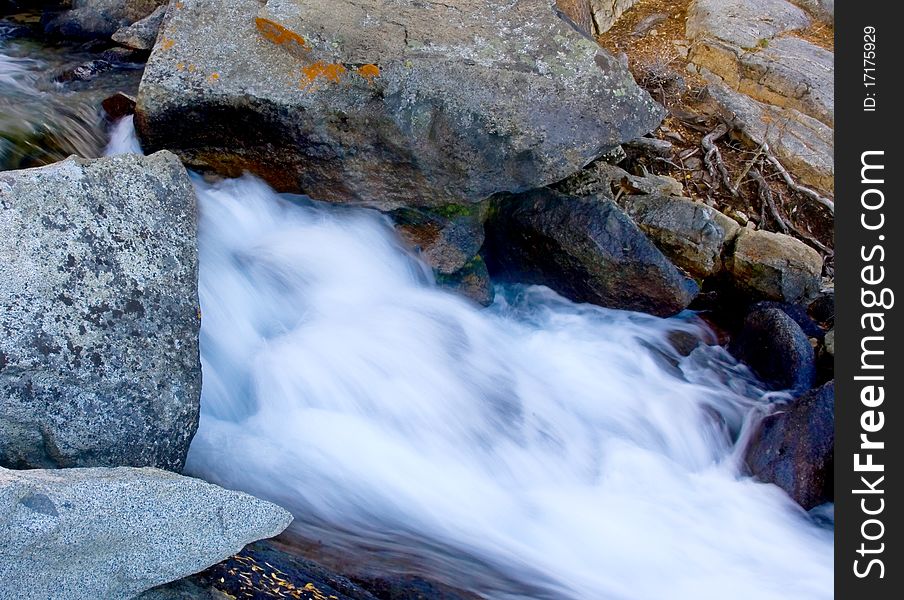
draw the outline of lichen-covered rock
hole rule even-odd
[[[752,434],[745,452],[745,461],[752,474],[760,480],[778,485],[805,509],[809,510],[819,505],[833,500],[834,436],[835,423],[834,414],[834,382],[830,382],[795,400],[791,404],[764,418]]]
[[[672,262],[696,278],[704,279],[722,270],[722,251],[740,229],[736,223],[709,206],[686,198],[652,195],[640,196],[629,196],[621,203],[640,228]]]
[[[239,492],[225,490],[202,481],[159,470],[126,468],[13,471],[0,468],[0,588],[23,600],[62,598],[69,600],[125,600],[161,584],[195,573],[232,555],[251,542],[280,534],[292,520],[291,515],[280,507]]]
[[[388,210],[405,206],[438,206],[480,201],[498,191],[521,191],[561,180],[612,147],[652,130],[661,120],[663,109],[636,85],[627,68],[559,16],[552,0],[454,0],[445,2],[318,0],[269,0],[262,8],[259,0],[185,0],[169,7],[167,20],[147,66],[137,102],[136,127],[146,149],[170,148],[191,166],[236,175],[248,169],[281,191],[300,191],[319,199],[360,204]]]
[[[781,309],[773,306],[762,306],[753,308],[746,317],[741,331],[730,345],[731,352],[738,358],[750,366],[764,383],[777,390],[792,390],[799,393],[807,390],[814,385],[816,374],[815,353],[806,334],[793,318]]]
[[[165,6],[159,6],[148,16],[126,27],[118,29],[111,37],[112,40],[128,48],[136,50],[150,50],[153,46],[166,13]]]
[[[725,265],[737,287],[755,297],[796,304],[813,298],[819,290],[823,261],[819,253],[802,242],[788,235],[744,228],[740,231],[735,239],[733,250],[726,258]]]
[[[127,155],[95,160],[71,159],[46,167],[0,174],[0,466],[19,468],[91,466],[154,466],[180,471],[198,421],[201,377],[198,346],[199,316],[197,289],[196,200],[185,170],[173,153],[163,152],[147,157]]]
[[[169,0],[71,0],[72,8],[60,14],[48,22],[45,27],[46,33],[73,38],[103,38],[108,37],[121,28],[132,24],[149,15],[158,7],[166,4]]]
[[[611,308],[640,311],[662,316],[672,315],[686,308],[699,291],[697,285],[679,271],[611,200],[573,198],[545,188],[517,195],[505,194],[495,197],[486,225],[487,241],[485,246],[491,274],[501,278],[526,283],[546,285],[572,300],[592,303]]]

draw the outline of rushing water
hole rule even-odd
[[[140,65],[120,64],[95,81],[87,82],[76,81],[64,82],[58,81],[60,75],[68,69],[92,60],[98,60],[99,54],[73,45],[50,46],[45,42],[37,42],[21,32],[29,27],[0,20],[0,169],[23,168],[58,161],[72,154],[87,157],[96,157],[102,154],[106,140],[107,124],[99,104],[106,97],[120,90],[134,91],[141,74]]]
[[[345,556],[381,558],[386,569],[398,565],[494,598],[658,599],[815,599],[832,597],[832,535],[776,488],[739,475],[737,449],[751,415],[772,400],[721,348],[704,343],[685,358],[668,341],[675,331],[709,340],[709,331],[690,313],[669,320],[572,303],[541,287],[500,287],[497,302],[486,311],[436,288],[426,268],[404,250],[386,223],[374,212],[318,204],[299,197],[281,196],[251,177],[211,184],[195,179],[200,206],[203,395],[201,425],[189,455],[190,473],[277,501],[295,513],[294,533]],[[109,152],[135,149],[128,122],[123,122]]]

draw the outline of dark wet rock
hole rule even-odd
[[[111,35],[112,40],[128,48],[138,50],[150,50],[153,46],[166,13],[166,6],[159,6],[148,16],[126,27],[121,28]]]
[[[572,300],[614,308],[641,311],[664,316],[675,314],[688,306],[698,291],[696,284],[680,272],[612,201],[600,198],[586,199],[569,196],[545,188],[521,194],[504,194],[494,198],[486,225],[487,233],[486,252],[491,275],[502,279],[546,285]]]
[[[76,0],[71,10],[67,10],[55,16],[45,24],[45,33],[75,39],[98,38],[107,38],[119,29],[127,26],[149,15],[159,6],[166,4],[169,0]]]
[[[202,572],[177,582],[156,588],[140,596],[137,600],[193,600],[200,599],[219,600],[223,598],[244,598],[265,600],[271,598],[301,598],[307,600],[378,600],[375,596],[350,580],[329,570],[314,562],[281,550],[270,542],[258,542],[248,546],[232,557]]]
[[[145,51],[141,51],[123,47],[115,47],[104,50],[101,54],[101,59],[105,60],[117,66],[133,65],[142,64],[146,59],[149,54]]]
[[[462,268],[450,274],[437,274],[436,278],[438,285],[471,299],[483,306],[488,306],[493,303],[495,296],[494,289],[486,263],[481,255],[477,255],[465,264]]]
[[[740,332],[730,345],[731,352],[739,359],[748,364],[763,382],[777,390],[789,389],[798,392],[806,391],[814,384],[816,375],[815,354],[808,337],[797,323],[780,308],[772,307],[754,308],[747,316]]]
[[[751,311],[767,308],[777,308],[781,310],[795,321],[800,326],[802,331],[810,338],[822,339],[826,333],[809,315],[806,308],[800,305],[795,305],[772,301],[763,301],[755,304],[751,307]]]
[[[833,500],[834,430],[834,381],[808,393],[763,419],[752,435],[745,453],[745,461],[752,474],[760,480],[778,485],[806,510]]]
[[[95,160],[71,158],[47,167],[0,173],[0,353],[4,358],[0,378],[0,465],[14,468],[93,466],[153,466],[180,471],[198,421],[201,376],[198,346],[199,312],[197,291],[196,200],[185,170],[174,154],[163,152],[147,157],[128,155]]]
[[[818,296],[810,304],[807,309],[810,316],[817,322],[830,327],[834,326],[835,314],[834,287],[826,290],[821,290]]]
[[[697,279],[703,279],[719,272],[722,267],[722,254],[724,249],[733,239],[739,229],[738,225],[711,207],[686,198],[652,195],[624,197],[621,204],[643,232],[651,238],[660,250],[676,264]]]
[[[735,239],[733,248],[725,260],[725,266],[737,287],[757,298],[774,300],[792,304],[803,303],[816,296],[820,288],[823,260],[819,253],[802,242],[790,236],[761,230],[742,228]]]
[[[72,67],[68,67],[62,70],[52,78],[56,81],[62,83],[81,81],[89,81],[94,79],[101,74],[112,70],[115,66],[110,62],[103,59],[94,59]]]
[[[482,600],[482,596],[467,592],[453,589],[447,586],[413,575],[363,575],[354,577],[355,581],[372,593],[375,598],[382,600]]]
[[[280,507],[239,492],[225,490],[202,481],[159,470],[126,468],[11,471],[0,468],[0,586],[22,600],[46,600],[50,598],[85,600],[130,598],[157,585],[192,574],[233,554],[252,541],[280,534],[292,520],[291,515]]]
[[[482,220],[482,209],[480,205],[449,205],[432,209],[402,208],[389,213],[400,236],[422,259],[439,273],[449,275],[463,268],[478,252],[484,242],[484,230]]]
[[[119,92],[103,100],[102,107],[108,116],[112,119],[117,120],[134,113],[135,105],[135,98],[122,92]]]
[[[481,201],[498,191],[524,191],[561,180],[611,148],[653,130],[660,121],[664,110],[637,86],[626,67],[560,18],[549,0],[462,0],[429,3],[430,11],[418,4],[371,0],[364,4],[347,0],[270,0],[262,7],[258,0],[188,0],[169,8],[167,21],[148,63],[138,99],[136,126],[145,149],[172,149],[190,166],[235,176],[248,169],[279,190],[301,192],[322,200],[360,204],[387,210],[413,206],[439,206]]]

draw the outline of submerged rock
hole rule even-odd
[[[147,157],[129,155],[93,160],[71,158],[47,167],[0,173],[0,396],[0,465],[15,468],[94,466],[152,466],[181,471],[198,419],[201,376],[198,345],[199,311],[197,290],[196,201],[187,173],[174,154],[163,152]]]
[[[527,190],[563,179],[609,149],[651,131],[661,120],[664,110],[636,85],[627,68],[557,15],[552,0],[459,0],[423,3],[337,0],[269,0],[262,8],[259,0],[186,0],[169,7],[169,16],[148,63],[138,98],[136,126],[145,149],[173,149],[189,166],[234,175],[250,170],[281,191],[303,192],[317,199],[362,204],[386,210],[407,206],[438,206],[480,201],[497,192]]]
[[[764,418],[752,435],[745,451],[745,461],[752,474],[760,480],[778,485],[806,510],[833,500],[834,436],[834,382],[830,382],[808,393],[777,412]]]
[[[495,276],[525,283],[546,285],[572,300],[620,309],[640,311],[662,316],[672,315],[686,308],[699,291],[697,285],[679,271],[610,199],[585,199],[564,195],[545,188],[518,195],[504,194],[494,198],[487,224],[487,249],[490,272]]]
[[[816,374],[815,353],[808,337],[794,319],[779,307],[765,305],[753,308],[746,317],[741,332],[732,342],[730,348],[735,356],[750,366],[763,381],[774,389],[787,389],[799,392],[807,391],[815,382]]]
[[[232,555],[250,542],[280,534],[292,520],[291,515],[280,507],[239,492],[225,490],[205,482],[154,469],[80,469],[13,471],[0,468],[0,589],[12,591],[23,600],[57,598],[69,600],[125,600],[156,586],[195,573]]]

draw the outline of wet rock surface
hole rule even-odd
[[[745,461],[752,474],[760,480],[778,485],[806,510],[833,500],[834,436],[834,382],[830,382],[808,393],[764,418],[752,435],[750,442],[745,452]]]
[[[180,471],[197,425],[201,379],[198,344],[199,314],[197,291],[196,202],[186,171],[174,155],[163,152],[145,158],[132,155],[93,160],[71,159],[43,168],[0,173],[0,346],[0,466],[19,468],[90,466],[153,466]]]
[[[698,291],[697,285],[678,270],[652,243],[614,202],[603,198],[585,199],[563,195],[548,188],[517,195],[507,194],[494,198],[487,224],[487,256],[491,275],[522,282],[546,285],[575,301],[592,303],[607,307],[641,311],[662,316],[672,315],[686,308]]]
[[[735,356],[750,366],[761,379],[775,390],[790,390],[800,393],[806,391],[812,387],[816,379],[815,353],[807,335],[795,321],[783,309],[773,306],[761,305],[754,307],[747,315],[739,335],[731,341],[730,349]]]

